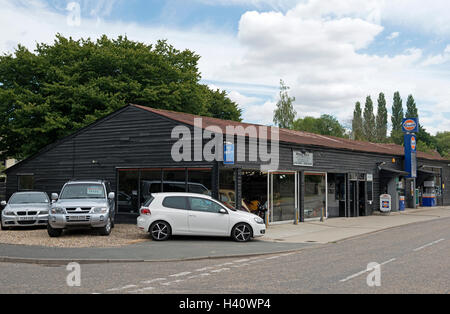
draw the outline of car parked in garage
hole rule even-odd
[[[51,205],[48,195],[44,192],[19,192],[12,195],[8,202],[2,200],[1,205],[6,207],[2,210],[1,217],[1,224],[2,230],[7,230],[12,227],[35,226],[46,226],[48,222],[48,216]]]
[[[109,236],[114,225],[115,211],[115,194],[111,190],[109,182],[101,180],[86,180],[82,181],[71,181],[65,184],[60,195],[56,194],[52,194],[53,203],[49,214],[48,223],[48,233],[50,237],[60,237],[64,229],[75,228],[88,229],[90,228],[97,229],[101,235]]]
[[[266,229],[264,220],[257,216],[243,211],[239,211],[228,208],[211,197],[206,195],[187,193],[158,193],[152,195],[140,210],[140,215],[137,222],[138,227],[142,230],[148,231],[155,241],[162,241],[167,240],[173,235],[213,236],[224,237],[230,237],[236,241],[241,242],[246,242],[254,238],[264,236]]]

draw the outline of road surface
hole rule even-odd
[[[81,287],[68,287],[66,278],[71,273],[65,267],[23,264],[0,263],[0,293],[98,293],[102,294],[115,293],[183,294],[187,293],[204,294],[253,294],[342,293],[450,293],[450,217],[437,220],[414,224],[384,231],[337,243],[313,246],[294,253],[277,254],[245,258],[234,258],[176,262],[136,263],[81,265]],[[370,274],[372,283],[379,283],[380,286],[369,287],[366,280]],[[370,263],[376,263],[381,266],[367,270]]]

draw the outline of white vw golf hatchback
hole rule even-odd
[[[206,195],[183,193],[158,193],[151,196],[140,210],[140,216],[138,217],[137,224],[140,229],[149,232],[154,240],[159,241],[167,240],[172,235],[214,236],[229,237],[239,242],[249,242],[252,238],[264,236],[266,229],[264,220],[257,216],[246,212],[229,209],[211,197]]]

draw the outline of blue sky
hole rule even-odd
[[[408,95],[413,94],[418,104],[424,126],[433,133],[450,129],[450,96],[448,87],[450,83],[450,2],[443,0],[433,0],[424,5],[422,0],[166,0],[0,0],[0,52],[11,52],[19,42],[31,48],[38,42],[51,42],[57,32],[67,36],[93,38],[106,34],[111,37],[125,34],[132,39],[152,43],[163,37],[179,49],[191,49],[201,55],[200,67],[205,85],[225,90],[244,110],[244,119],[249,122],[272,124],[272,114],[277,101],[279,82],[283,78],[296,100],[295,105],[299,118],[309,115],[334,114],[343,124],[349,124],[355,101],[363,101],[368,94],[375,100],[380,92],[385,92],[390,107],[394,91],[399,90],[405,102]],[[74,2],[81,8],[81,24],[68,26],[68,4]]]

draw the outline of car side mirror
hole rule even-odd
[[[59,195],[56,193],[52,193],[52,197],[51,195],[52,201],[57,201],[59,199]]]
[[[228,214],[228,212],[224,209],[220,209],[219,212],[221,214]]]
[[[108,194],[108,198],[111,200],[114,200],[115,198],[115,194],[116,193],[112,192]]]
[[[0,205],[2,206],[6,206],[7,205],[6,201],[1,201]]]

